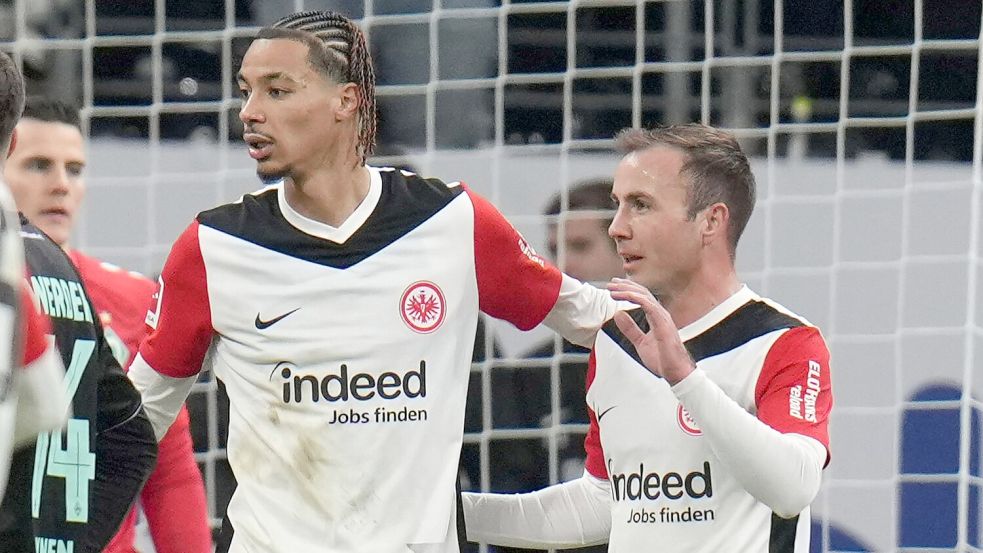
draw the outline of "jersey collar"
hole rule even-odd
[[[279,207],[285,219],[293,226],[304,233],[340,244],[345,243],[365,222],[375,209],[381,196],[382,184],[379,169],[366,165],[370,175],[370,186],[367,195],[354,211],[340,226],[336,227],[305,217],[296,211],[287,203],[283,188],[284,184],[282,180],[274,185],[277,189]]]
[[[689,340],[705,332],[722,321],[725,318],[737,309],[749,301],[760,298],[744,284],[740,289],[699,319],[679,330],[680,337],[684,341]]]

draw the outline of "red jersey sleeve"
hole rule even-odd
[[[586,471],[595,477],[604,480],[608,480],[608,474],[606,466],[602,447],[600,439],[599,424],[594,410],[588,405],[589,427],[585,440],[585,450],[586,454],[585,467]],[[588,391],[592,383],[596,373],[596,362],[595,353],[592,351],[589,357],[588,364],[588,370],[586,378],[586,386]]]
[[[173,246],[164,267],[146,319],[151,332],[140,346],[140,356],[160,374],[176,378],[186,378],[198,373],[212,338],[213,333],[205,267],[198,239],[199,226],[196,220],[182,233]]]
[[[759,419],[780,432],[801,434],[816,439],[827,448],[827,465],[830,457],[829,448],[828,417],[833,403],[829,365],[829,351],[818,329],[806,326],[794,328],[784,333],[772,346],[766,358],[756,385],[755,398]]]
[[[556,303],[562,279],[562,273],[535,253],[518,232],[492,204],[469,189],[464,188],[474,207],[474,232],[476,273],[481,311],[493,317],[508,321],[523,330],[530,330],[542,322]]]
[[[141,498],[157,553],[209,553],[212,547],[203,480],[194,456],[187,407],[181,409],[175,421],[159,444],[158,464],[141,493]]]
[[[51,324],[47,316],[38,309],[31,295],[29,286],[25,284],[21,290],[21,310],[23,315],[21,319],[21,334],[24,338],[24,344],[20,366],[25,367],[38,360],[44,353],[48,347],[47,335],[52,333]]]

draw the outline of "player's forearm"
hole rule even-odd
[[[564,274],[562,280],[556,303],[544,320],[543,323],[572,343],[587,347],[591,346],[598,331],[606,321],[612,317],[617,309],[617,304],[606,290],[599,289],[589,284],[582,283]]]
[[[784,434],[770,427],[746,411],[730,398],[700,370],[696,370],[685,379],[673,387],[673,391],[703,432],[715,454],[748,492],[780,516],[788,518],[797,515],[812,502],[819,490],[825,453],[823,446],[813,439],[797,434]]]
[[[160,374],[154,369],[138,354],[131,364],[128,374],[130,379],[143,398],[143,405],[158,440],[162,439],[173,422],[188,396],[194,383],[198,379],[196,375],[183,378],[175,378]]]
[[[565,548],[607,543],[611,528],[610,493],[607,482],[585,475],[579,479],[525,494],[462,493],[468,541],[504,546],[530,548]]]
[[[91,489],[90,516],[86,531],[76,551],[91,552],[102,551],[116,532],[155,465],[157,452],[157,445],[152,426],[141,408],[124,422],[100,432],[96,439],[96,474]]]

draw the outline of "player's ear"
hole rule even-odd
[[[350,82],[339,85],[338,93],[338,106],[336,112],[336,116],[339,121],[351,118],[357,114],[360,103],[360,97],[359,86],[355,83]]]
[[[18,134],[16,126],[13,131],[11,136],[9,145],[6,154],[6,158],[9,158],[13,151],[16,145]]]
[[[704,209],[703,214],[703,244],[707,245],[715,241],[722,240],[726,241],[729,218],[729,210],[725,203],[717,202]]]

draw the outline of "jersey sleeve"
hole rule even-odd
[[[598,479],[607,480],[608,474],[604,459],[604,454],[600,439],[599,425],[596,414],[591,406],[588,404],[589,428],[585,440],[585,451],[586,455],[585,466],[586,472]],[[586,386],[588,391],[592,383],[596,373],[596,361],[595,352],[592,351],[589,357],[588,364],[588,370],[586,378]]]
[[[818,440],[827,450],[826,464],[830,460],[828,419],[833,403],[829,363],[829,351],[818,329],[806,326],[788,330],[774,343],[767,355],[756,385],[755,398],[759,419],[782,433],[796,433]]]
[[[205,269],[198,238],[198,224],[196,220],[182,234],[174,244],[163,269],[156,292],[153,297],[146,321],[151,330],[139,349],[140,358],[160,374],[174,378],[184,378],[194,376],[199,372],[213,335]]]
[[[556,303],[560,291],[562,273],[535,253],[519,233],[492,204],[469,189],[465,189],[474,207],[474,232],[476,272],[479,296],[479,309],[490,316],[510,322],[522,330],[532,329],[543,321]]]
[[[194,457],[193,446],[189,428],[190,423],[187,409],[183,407],[174,423],[160,442],[157,466],[141,493],[141,500],[157,553],[206,553],[211,551],[212,545],[202,476]]]
[[[39,310],[33,300],[28,286],[25,283],[21,290],[21,332],[24,342],[20,367],[27,367],[42,357],[45,352],[50,346],[46,338],[52,332],[50,320],[43,312]]]

